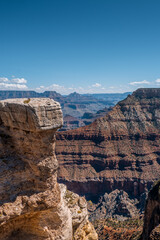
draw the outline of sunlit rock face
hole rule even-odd
[[[72,222],[73,220],[72,212],[68,206],[68,203],[65,197],[67,191],[65,186],[57,184],[57,173],[58,163],[55,154],[55,131],[62,126],[63,122],[62,112],[59,104],[53,100],[49,99],[38,99],[13,99],[0,101],[0,239],[7,240],[21,239],[26,240],[49,240],[53,239],[60,240],[71,240],[74,233],[81,223],[84,226],[87,222],[88,217],[86,207],[83,207],[80,213],[80,219],[73,232]],[[80,212],[79,200],[78,199],[75,205]],[[93,228],[93,237],[97,236]]]
[[[160,178],[160,93],[160,89],[139,89],[120,102],[104,117],[98,119],[89,125],[78,129],[65,132],[57,132],[56,154],[60,165],[58,176],[59,182],[66,183],[69,189],[85,196],[95,202],[99,196],[109,193],[117,189],[125,191],[131,199],[136,198],[140,200],[142,194],[149,190],[154,181]]]

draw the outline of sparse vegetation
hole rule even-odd
[[[93,203],[90,199],[88,202],[88,204],[93,205]]]
[[[67,190],[65,196],[65,200],[66,198],[67,203],[72,205],[74,201],[72,200],[74,200],[73,195],[73,193],[71,191]]]
[[[99,240],[122,240],[138,240],[142,232],[143,222],[143,220],[139,218],[130,218],[124,221],[119,221],[113,218],[108,218],[110,219],[97,220],[93,222],[95,228],[99,236]]]
[[[0,217],[3,217],[4,216],[2,212],[0,212]]]
[[[23,101],[25,103],[23,104],[28,104],[29,103],[31,99],[29,97],[28,99]]]

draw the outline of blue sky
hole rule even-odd
[[[132,91],[140,87],[160,87],[160,0],[49,0],[0,0],[0,89],[10,90],[15,89],[29,90],[33,89],[37,91],[53,90],[65,94],[75,91],[82,93],[121,92]]]

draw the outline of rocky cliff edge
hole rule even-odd
[[[97,240],[97,235],[93,227],[88,220],[88,217],[85,199],[67,190],[65,186],[57,184],[57,173],[58,163],[55,154],[55,133],[57,129],[61,127],[63,123],[62,112],[59,104],[53,100],[49,99],[38,99],[13,99],[0,101],[0,239],[7,240],[21,239],[26,240],[55,240],[88,239]]]

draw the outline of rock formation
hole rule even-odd
[[[93,221],[98,219],[101,218],[101,219],[110,218],[113,216],[117,219],[119,220],[123,220],[127,218],[131,218],[139,215],[139,213],[136,207],[137,202],[136,199],[130,199],[127,193],[122,190],[119,190],[117,189],[108,194],[106,193],[100,198],[98,203],[96,204],[90,201],[88,203],[88,208],[90,215],[90,219]]]
[[[60,166],[58,177],[59,181],[66,184],[70,190],[76,191],[80,195],[85,195],[87,199],[90,199],[94,202],[100,196],[113,191],[117,189],[125,191],[131,198],[136,198],[140,200],[140,196],[149,189],[154,181],[160,178],[160,97],[160,89],[139,89],[120,102],[104,117],[98,119],[89,125],[78,129],[65,132],[61,132],[57,133],[56,153]]]
[[[6,91],[0,90],[0,100],[8,99],[13,98],[49,98],[53,99],[61,104],[61,106],[64,118],[63,130],[68,130],[77,128],[83,126],[87,125],[92,122],[99,117],[103,115],[104,117],[105,112],[108,108],[109,106],[113,106],[120,100],[124,99],[129,93],[119,94],[83,94],[79,94],[75,92],[70,94],[66,96],[63,96],[55,91],[46,91],[42,93],[40,93],[33,91],[16,91],[12,90],[10,91]],[[82,116],[87,117],[87,111],[89,114],[93,114],[93,118],[91,119],[83,118],[83,121],[81,118]],[[66,117],[66,115],[70,115],[70,117]],[[105,110],[104,107],[108,107]]]
[[[0,239],[5,240],[53,240],[92,239],[97,239],[97,235],[93,227],[88,220],[86,205],[86,201],[77,195],[67,191],[65,186],[57,183],[57,173],[58,163],[55,154],[55,133],[57,129],[61,127],[63,122],[61,109],[59,103],[47,98],[43,99],[15,99],[5,100],[0,102]],[[76,238],[79,234],[81,238]]]
[[[156,182],[150,191],[148,195],[148,198],[146,202],[144,220],[144,226],[142,235],[141,240],[143,240],[160,239],[160,226],[159,227],[159,231],[156,231],[156,227],[159,225],[160,225],[160,180],[157,182]]]

